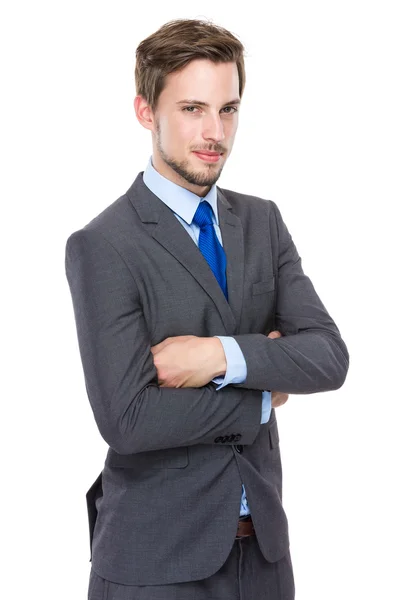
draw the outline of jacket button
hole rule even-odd
[[[241,454],[243,451],[243,446],[241,445],[235,445],[236,452]]]

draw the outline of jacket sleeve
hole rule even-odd
[[[245,334],[233,336],[241,348],[247,364],[247,377],[245,381],[233,386],[240,388],[267,389],[292,394],[307,394],[335,390],[343,385],[348,371],[349,363],[349,354],[339,330],[317,294],[310,279],[303,271],[300,257],[288,229],[276,204],[271,200],[271,233],[277,231],[278,244],[276,246],[278,254],[275,329],[279,330],[283,337],[272,339],[262,334]]]
[[[154,364],[149,333],[140,301],[137,283],[125,262],[112,244],[96,230],[84,228],[71,234],[67,240],[65,251],[65,270],[72,298],[80,354],[87,393],[100,434],[112,449],[119,454],[131,454],[144,451],[206,443],[219,443],[222,435],[222,443],[252,444],[259,432],[261,416],[262,394],[260,390],[239,390],[230,386],[218,391],[213,381],[200,388],[165,388],[158,385],[157,369]]]

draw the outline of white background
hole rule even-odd
[[[247,82],[235,145],[218,185],[276,201],[302,258],[303,268],[340,330],[351,354],[347,382],[336,392],[293,396],[277,410],[283,466],[283,504],[288,515],[297,600],[408,599],[407,568],[407,360],[406,227],[408,136],[407,23],[404,2],[324,1],[249,2],[165,3],[71,1],[67,2],[8,2],[1,8],[1,137],[2,379],[2,540],[3,552],[2,594],[6,600],[37,597],[47,600],[86,598],[90,564],[85,493],[102,468],[107,448],[97,429],[86,394],[70,294],[63,267],[66,238],[122,195],[145,167],[151,150],[150,133],[138,124],[133,110],[135,50],[139,42],[172,18],[206,18],[233,31],[246,47]]]

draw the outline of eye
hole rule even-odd
[[[181,110],[188,112],[193,112],[188,110],[189,109],[199,108],[195,106],[188,106],[184,108]]]
[[[238,109],[236,107],[230,106],[229,107],[225,107],[224,110],[229,108],[234,110],[232,111],[234,112],[229,112],[226,114],[234,114],[232,113],[237,112]]]

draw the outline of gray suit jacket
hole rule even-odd
[[[338,329],[302,269],[301,259],[275,202],[217,187],[219,220],[227,262],[228,302],[201,252],[169,208],[146,187],[140,172],[127,192],[66,240],[65,268],[72,299],[87,393],[100,434],[109,446],[103,470],[86,494],[89,522],[92,566],[99,575],[114,582],[133,585],[162,584],[202,579],[214,574],[227,558],[234,542],[240,509],[241,487],[244,483],[258,541],[265,559],[272,562],[282,557],[289,548],[288,523],[282,504],[282,476],[278,427],[274,408],[268,423],[261,425],[262,390],[277,390],[291,394],[307,394],[338,389],[344,383],[349,363],[348,351]],[[246,359],[248,373],[245,382],[217,390],[213,381],[200,388],[160,388],[150,348],[170,336],[189,335],[201,336],[227,335],[235,337]],[[273,340],[266,336],[274,328],[284,336]]]

